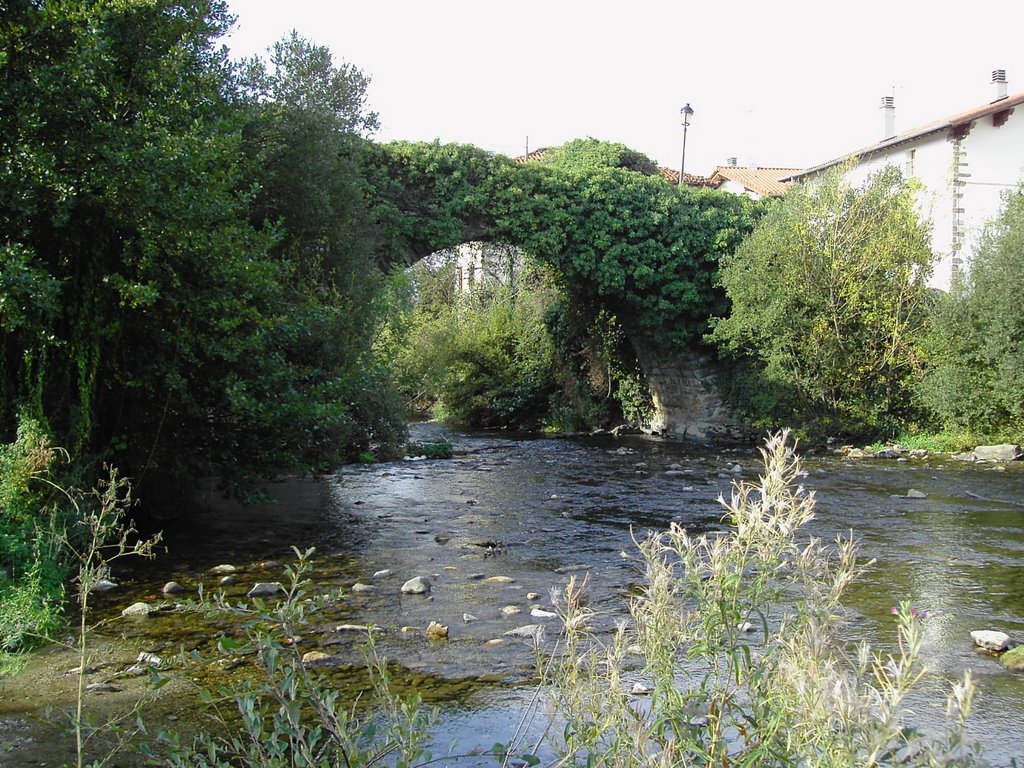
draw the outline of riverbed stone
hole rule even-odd
[[[84,690],[88,693],[113,693],[120,692],[122,689],[114,685],[107,683],[94,683],[86,686]]]
[[[377,588],[373,585],[357,582],[351,588],[352,593],[368,593],[375,592]]]
[[[430,580],[425,577],[417,576],[406,581],[401,588],[401,592],[405,594],[426,594],[430,592],[432,587]]]
[[[906,498],[913,499],[923,499],[927,498],[927,494],[917,489],[911,488],[906,492]]]
[[[118,588],[118,584],[108,579],[100,579],[94,584],[90,590],[93,593],[103,593],[111,591]]]
[[[514,579],[508,576],[500,575],[485,578],[483,583],[494,584],[506,584],[513,583]]]
[[[544,633],[544,627],[538,624],[530,624],[521,626],[505,632],[503,636],[514,637],[529,638],[539,643],[543,637]]]
[[[392,575],[392,569],[382,569],[377,571],[373,574],[373,578],[382,578]]]
[[[528,592],[526,596],[526,600],[533,601],[539,600],[543,597],[540,593],[534,592]]]
[[[474,615],[470,613],[463,613],[463,619],[464,623],[469,623],[473,622],[478,621],[478,618]]]
[[[555,612],[546,610],[539,608],[534,608],[530,611],[530,615],[536,618],[555,618],[559,615]]]
[[[970,633],[973,643],[980,648],[990,651],[997,652],[1004,650],[1009,646],[1010,638],[1006,633],[1000,631],[990,630],[975,630]]]
[[[271,597],[286,594],[283,586],[278,582],[257,582],[247,594],[248,597]]]
[[[327,666],[331,664],[333,660],[332,656],[322,651],[314,650],[302,654],[302,663],[307,666]]]
[[[517,606],[513,605],[506,605],[500,609],[501,616],[510,616],[515,615],[521,613],[521,609]]]
[[[237,577],[233,575],[225,575],[220,578],[219,583],[222,586],[229,586],[233,585],[237,583]]]
[[[163,594],[180,594],[188,591],[185,587],[178,582],[173,580],[166,583],[161,590]]]
[[[153,606],[145,602],[139,601],[129,606],[122,610],[122,616],[147,616],[155,610]]]
[[[435,640],[447,640],[449,635],[449,630],[447,626],[444,626],[435,621],[431,621],[425,631],[426,636],[430,639]]]
[[[1013,461],[1021,458],[1021,449],[1020,445],[1014,444],[1000,444],[998,445],[980,445],[975,447],[973,452],[975,460],[996,461]]]
[[[1000,662],[1007,670],[1018,672],[1024,672],[1024,645],[1010,649],[1000,656]]]
[[[653,692],[651,688],[639,682],[633,684],[631,690],[631,694],[638,696],[647,695]]]
[[[228,574],[237,572],[237,567],[231,564],[219,564],[210,569],[210,573],[217,575]]]

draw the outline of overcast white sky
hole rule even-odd
[[[898,132],[992,100],[991,70],[1006,69],[1010,94],[1024,90],[1024,2],[1014,1],[878,0],[838,3],[827,0],[697,0],[606,2],[599,0],[475,0],[228,0],[238,24],[227,42],[236,56],[258,54],[292,29],[332,50],[337,59],[352,62],[372,78],[368,100],[383,124],[376,140],[434,140],[467,143],[513,156],[534,149],[588,136],[626,144],[668,167],[679,168],[682,139],[679,109],[688,101],[695,111],[687,137],[686,171],[704,175],[733,155],[744,165],[807,167],[882,139],[881,97],[895,94]]]

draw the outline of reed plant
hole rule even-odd
[[[860,562],[852,535],[827,542],[805,535],[803,529],[814,516],[815,496],[801,485],[802,469],[786,431],[770,437],[762,450],[765,469],[756,482],[735,482],[729,499],[721,498],[725,513],[723,530],[694,535],[677,523],[638,542],[644,574],[642,591],[631,601],[629,620],[621,622],[610,638],[595,631],[595,613],[587,606],[585,585],[572,580],[558,599],[564,623],[563,649],[545,667],[556,723],[554,747],[560,765],[622,766],[797,766],[801,768],[886,765],[943,767],[981,765],[977,750],[965,741],[964,726],[975,690],[968,674],[949,692],[946,728],[924,732],[911,725],[906,698],[922,677],[920,615],[905,603],[896,609],[894,653],[880,653],[843,639],[847,616],[840,601],[848,585],[872,564]]]

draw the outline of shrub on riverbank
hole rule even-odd
[[[50,497],[47,477],[56,455],[40,425],[34,420],[24,419],[20,422],[15,442],[0,446],[0,653],[21,650],[40,641],[56,626],[62,605],[65,570],[62,565],[63,554],[59,545],[61,525],[59,510]]]
[[[971,432],[983,438],[975,442],[1024,442],[1024,337],[1024,317],[1020,310],[1020,287],[1024,282],[1024,189],[1024,185],[1006,195],[1002,212],[987,228],[975,260],[966,274],[960,275],[949,294],[940,297],[933,315],[931,332],[927,338],[926,353],[930,367],[921,384],[924,402],[935,412],[946,429]]]

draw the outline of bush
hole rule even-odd
[[[620,624],[610,645],[603,645],[590,628],[594,615],[586,606],[582,587],[571,580],[561,608],[565,625],[564,654],[548,667],[555,705],[564,727],[556,746],[565,764],[706,766],[710,765],[851,767],[869,765],[964,766],[977,764],[976,750],[964,744],[963,727],[974,691],[968,674],[950,693],[948,732],[931,738],[907,726],[905,697],[920,679],[921,617],[906,604],[897,609],[898,654],[891,656],[873,653],[863,644],[848,654],[839,632],[843,621],[840,598],[859,571],[853,539],[838,539],[833,547],[814,539],[798,541],[800,530],[813,516],[815,498],[798,484],[802,470],[783,433],[769,439],[764,450],[765,471],[757,484],[737,483],[726,507],[727,530],[696,536],[675,523],[666,532],[652,534],[640,544],[645,575],[643,586],[631,604],[631,622]]]
[[[20,650],[43,639],[57,623],[62,604],[64,571],[59,541],[61,528],[60,511],[52,501],[47,477],[57,454],[39,423],[30,419],[21,419],[14,443],[0,446],[0,653]]]
[[[1020,286],[1024,281],[1024,189],[1024,185],[1007,195],[1001,213],[986,229],[977,255],[969,273],[955,282],[949,294],[938,298],[926,347],[927,361],[931,365],[921,384],[922,401],[934,411],[947,429],[968,432],[988,439],[1016,441],[1024,440],[1024,383],[1020,374],[1024,367],[1024,318],[1020,310]]]
[[[843,179],[843,169],[829,173],[812,185],[796,187],[775,204],[733,254],[722,258],[720,280],[732,304],[729,316],[716,320],[710,339],[727,355],[733,355],[757,378],[733,394],[743,396],[740,406],[756,418],[775,427],[796,423],[824,433],[874,434],[891,432],[915,416],[914,385],[920,370],[917,347],[926,321],[927,278],[932,259],[927,228],[915,212],[913,187],[891,166],[871,176],[863,186],[854,189]]]

